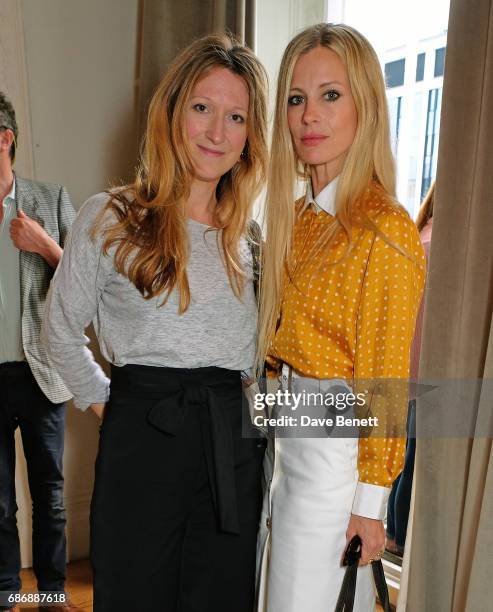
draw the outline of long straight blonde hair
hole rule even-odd
[[[348,152],[338,183],[335,221],[323,238],[322,248],[327,249],[341,229],[347,234],[349,251],[352,240],[352,229],[357,222],[381,233],[356,205],[372,183],[377,185],[391,206],[395,204],[395,167],[391,146],[385,84],[377,55],[368,40],[356,30],[347,25],[321,23],[303,30],[288,45],[284,53],[279,71],[265,214],[267,238],[264,250],[259,312],[259,337],[256,364],[257,374],[262,370],[269,343],[278,321],[284,275],[288,272],[294,224],[296,220],[295,191],[299,178],[309,179],[309,167],[304,166],[296,153],[288,126],[287,115],[288,101],[294,67],[299,57],[318,46],[333,50],[345,64],[358,118],[354,140]]]
[[[238,163],[221,178],[216,189],[217,205],[214,212],[214,226],[222,230],[222,249],[229,280],[236,295],[241,296],[244,278],[238,247],[240,237],[246,232],[253,202],[265,179],[267,156],[266,133],[267,82],[264,68],[251,50],[227,34],[207,36],[197,40],[180,53],[168,68],[151,99],[141,157],[135,180],[131,185],[114,191],[106,208],[96,222],[92,235],[101,228],[104,234],[103,249],[105,253],[115,244],[114,264],[117,271],[127,276],[146,299],[162,295],[164,304],[175,287],[179,290],[179,313],[185,312],[190,304],[190,290],[186,270],[189,253],[185,209],[193,178],[193,168],[184,126],[185,117],[194,86],[213,68],[222,67],[243,78],[248,88],[249,98],[246,145]],[[117,221],[113,225],[102,228],[103,218],[108,210],[113,211]]]

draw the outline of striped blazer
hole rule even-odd
[[[51,402],[59,403],[69,400],[72,396],[53,366],[40,342],[40,333],[46,297],[54,271],[39,254],[21,251],[20,256],[21,325],[22,344],[26,359],[40,388]],[[63,248],[67,233],[75,217],[75,212],[72,206],[67,192],[63,186],[26,180],[16,176],[16,208],[39,223],[49,235]]]

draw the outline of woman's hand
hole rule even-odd
[[[100,403],[98,404],[91,404],[91,408],[94,413],[98,416],[98,418],[102,420],[102,419],[104,415],[105,405],[104,403]]]
[[[362,546],[360,565],[365,565],[381,557],[385,549],[385,531],[383,521],[364,517],[352,514],[349,523],[346,534],[347,538],[347,545],[352,538],[357,535],[361,538]]]

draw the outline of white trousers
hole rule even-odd
[[[258,543],[257,565],[258,591],[258,612],[334,612],[345,570],[340,563],[346,543],[346,533],[358,479],[357,465],[358,439],[352,438],[324,437],[277,437],[269,440],[264,463],[265,491]],[[354,612],[371,612],[375,610],[375,593],[371,568],[367,566],[358,569]]]

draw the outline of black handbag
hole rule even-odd
[[[346,566],[346,570],[338,600],[336,605],[335,612],[352,612],[354,604],[358,565],[359,560],[361,556],[361,539],[356,535],[350,540],[343,559],[343,566]],[[371,563],[374,580],[381,606],[382,606],[385,612],[391,612],[388,589],[381,560],[376,560]]]

